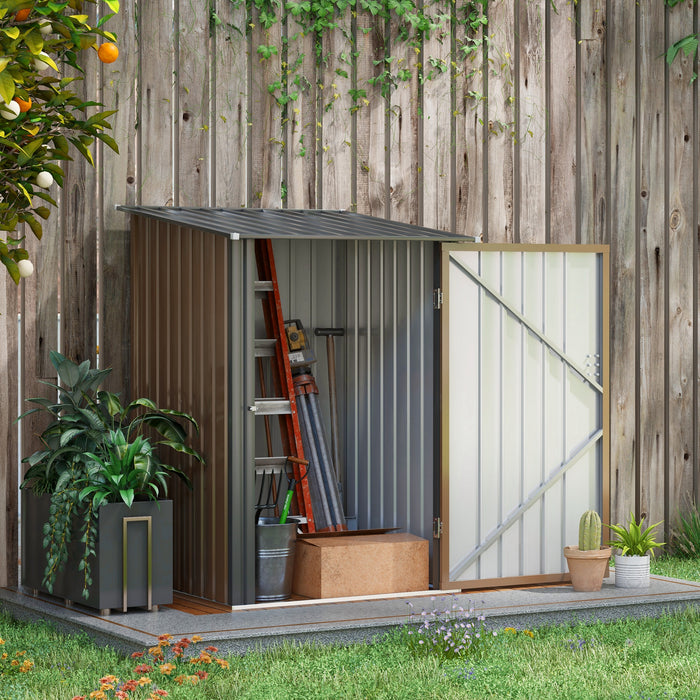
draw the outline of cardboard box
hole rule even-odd
[[[428,590],[429,582],[429,542],[412,534],[391,532],[375,534],[365,534],[360,531],[339,533],[331,535],[298,536],[296,547],[293,593],[311,598],[327,598]]]

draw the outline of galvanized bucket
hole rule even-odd
[[[280,525],[275,517],[259,517],[256,526],[256,601],[261,602],[287,600],[291,595],[292,587],[297,525],[296,521],[291,519]]]

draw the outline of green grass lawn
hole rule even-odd
[[[111,673],[122,681],[147,677],[152,681],[129,693],[128,698],[149,698],[155,687],[166,690],[170,698],[340,699],[345,698],[529,698],[635,698],[700,698],[700,612],[688,610],[661,618],[590,625],[576,624],[525,631],[500,631],[479,656],[442,660],[434,654],[412,652],[406,631],[393,634],[372,644],[328,647],[311,646],[278,648],[272,651],[227,658],[228,668],[220,667],[214,659],[222,655],[211,651],[212,663],[188,664],[165,675],[146,657],[134,660],[95,646],[85,637],[63,636],[44,624],[19,623],[0,615],[0,651],[9,654],[0,664],[6,674],[0,678],[0,699],[6,700],[40,698],[59,700],[98,691],[101,678]],[[662,558],[653,564],[654,573],[700,581],[700,562]],[[9,665],[16,652],[27,652],[17,660],[31,659],[33,666],[24,673]],[[193,686],[191,676],[198,670],[210,675]],[[154,666],[150,672],[138,673],[133,670],[143,662]],[[189,675],[183,686],[174,681],[177,675]],[[114,698],[117,687],[105,690],[104,697]],[[184,652],[200,654],[199,643]]]

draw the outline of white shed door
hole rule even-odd
[[[591,507],[608,519],[607,353],[608,255],[604,246],[504,246],[456,244],[443,247],[442,368],[442,404],[443,426],[441,490],[440,588],[464,588],[561,580],[566,567],[562,552],[564,545],[577,543],[579,516]]]

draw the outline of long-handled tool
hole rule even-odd
[[[306,467],[304,473],[300,475],[298,480],[293,477],[290,480],[288,476],[288,488],[279,521],[280,525],[286,523],[293,497],[295,493],[295,488],[298,481],[306,477],[306,472],[308,469],[308,460],[292,457],[288,457],[288,462],[298,464]]]
[[[342,494],[343,480],[340,458],[337,397],[335,354],[335,348],[334,337],[339,336],[344,336],[344,328],[315,328],[314,332],[316,336],[326,337],[328,365],[329,392],[331,423],[331,441],[333,461],[339,488]]]

